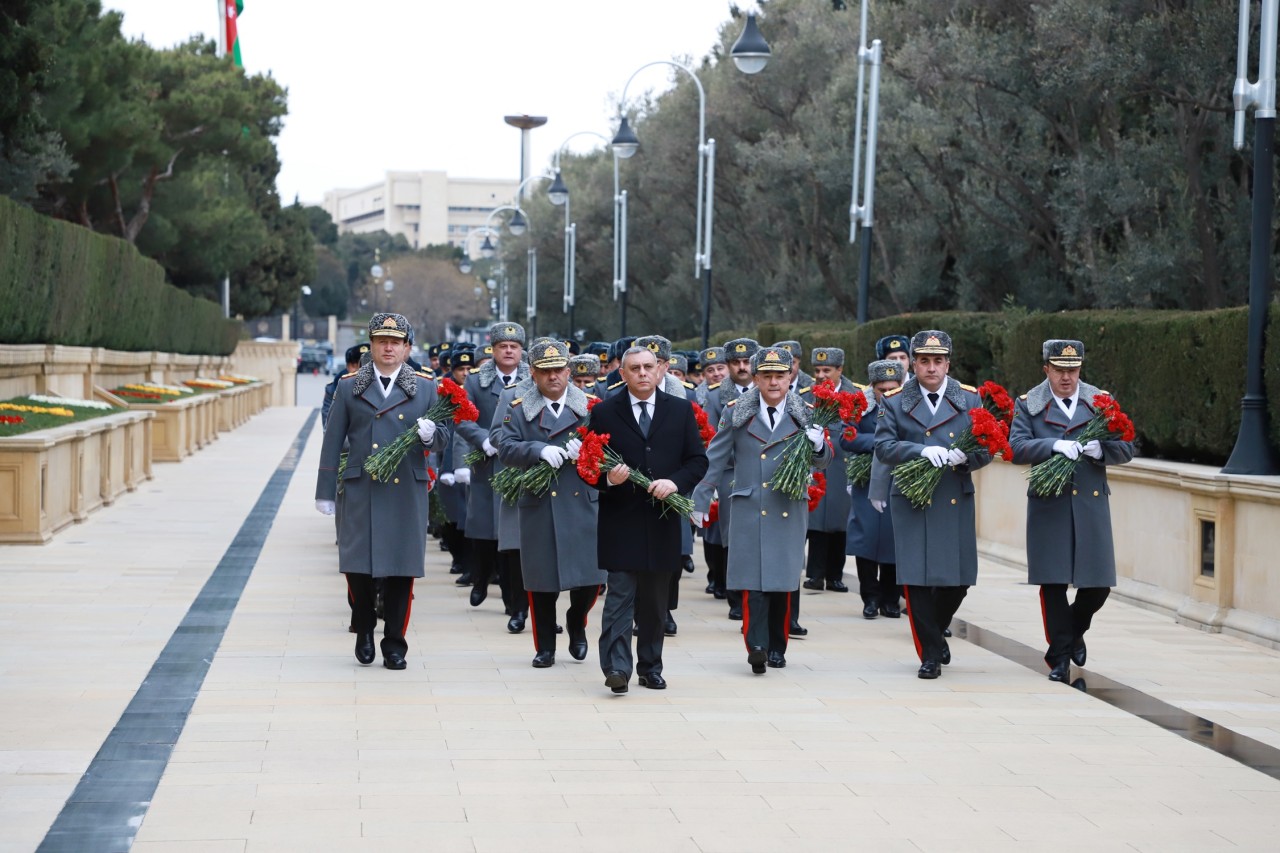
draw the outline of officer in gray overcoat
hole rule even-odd
[[[489,582],[497,572],[502,577],[509,632],[517,633],[524,629],[524,608],[518,603],[513,611],[514,592],[520,580],[517,550],[499,552],[500,499],[491,488],[490,481],[502,468],[496,449],[489,437],[500,395],[506,389],[528,378],[530,369],[523,359],[525,332],[520,324],[503,321],[492,324],[489,331],[492,358],[487,359],[467,377],[464,388],[469,398],[479,411],[479,420],[457,425],[458,445],[454,450],[454,460],[469,481],[466,535],[469,541],[472,575],[471,606],[478,606],[487,598]],[[485,458],[469,469],[462,467],[462,459],[472,450],[484,452]],[[519,597],[524,598],[521,586]]]
[[[873,458],[871,481],[861,484],[849,483],[850,507],[847,530],[846,553],[855,557],[864,618],[872,619],[879,615],[899,619],[900,588],[897,581],[892,514],[887,505],[890,475],[888,467]],[[883,410],[882,399],[884,394],[901,386],[906,374],[898,362],[886,359],[871,362],[868,366],[869,387],[861,392],[866,400],[866,408],[854,439],[840,438],[840,446],[847,455],[862,454],[874,455],[876,425]]]
[[[727,552],[721,537],[719,520],[707,524],[702,531],[704,561],[707,566],[707,585],[704,591],[718,599],[727,598],[726,580],[727,564],[726,558]],[[713,428],[718,424],[718,417],[711,417],[708,395],[714,393],[718,395],[721,381],[729,375],[723,346],[710,346],[701,351],[699,355],[703,371],[703,380],[695,387],[695,402],[707,413],[708,421]]]
[[[379,481],[363,469],[366,459],[413,427],[426,450],[443,448],[449,432],[425,416],[437,399],[436,383],[406,366],[411,326],[401,314],[376,313],[370,321],[369,336],[374,358],[353,375],[339,380],[322,446],[315,497],[317,509],[326,514],[334,513],[339,459],[346,443],[349,456],[343,474],[343,510],[339,540],[339,570],[347,577],[358,661],[366,666],[374,661],[375,595],[374,578],[382,579],[384,634],[381,644],[384,667],[405,669],[406,633],[414,578],[423,577],[427,534],[429,477],[425,452],[408,452],[389,481]]]
[[[499,457],[505,465],[527,470],[545,461],[559,472],[555,480],[541,496],[524,492],[518,500],[521,566],[528,596],[535,651],[532,666],[540,668],[554,665],[556,646],[556,604],[560,591],[569,591],[570,603],[566,618],[570,654],[576,661],[585,659],[588,649],[586,634],[587,617],[606,578],[589,543],[595,539],[599,492],[583,483],[565,448],[577,435],[576,430],[587,423],[588,396],[569,382],[568,348],[559,340],[535,344],[530,353],[534,386],[512,400],[501,415],[501,423],[496,432]]]
[[[804,562],[804,547],[807,524],[807,495],[795,500],[769,487],[789,438],[803,431],[812,445],[812,468],[825,469],[832,459],[822,427],[812,426],[809,407],[787,389],[793,356],[783,348],[760,348],[750,361],[755,387],[725,407],[717,434],[708,447],[709,468],[694,492],[694,524],[705,523],[711,500],[723,482],[725,470],[733,470],[733,486],[720,492],[722,518],[726,501],[732,504],[733,520],[728,530],[729,552],[728,587],[743,591],[743,632],[753,673],[762,674],[767,666],[784,667],[790,616],[790,597],[798,589]]]
[[[900,491],[901,483],[895,478],[889,494],[894,526],[898,581],[906,587],[908,614],[920,662],[919,678],[938,678],[942,665],[950,662],[950,651],[942,633],[977,577],[975,492],[971,472],[990,463],[990,455],[982,449],[970,455],[949,446],[970,426],[969,410],[982,406],[977,390],[948,377],[953,342],[943,330],[924,330],[912,336],[910,348],[915,374],[902,388],[885,394],[874,440],[876,457],[892,467],[922,457],[943,471],[929,506],[917,510]]]
[[[846,551],[846,534],[849,516],[850,496],[846,490],[847,478],[845,467],[846,452],[841,445],[841,426],[833,425],[834,434],[829,435],[833,449],[833,457],[826,471],[826,493],[809,515],[808,532],[808,553],[804,588],[816,591],[824,589],[843,593],[849,590],[843,579]],[[859,393],[862,389],[843,374],[844,350],[834,347],[815,347],[811,353],[816,382],[830,381],[840,392]],[[858,432],[868,431],[874,420],[857,427]]]
[[[1093,397],[1107,393],[1080,380],[1085,344],[1076,340],[1051,339],[1041,345],[1045,380],[1017,401],[1009,438],[1015,464],[1034,465],[1059,454],[1078,461],[1070,487],[1057,497],[1039,497],[1028,490],[1026,533],[1029,583],[1039,585],[1048,649],[1044,657],[1051,669],[1049,679],[1069,683],[1071,662],[1083,667],[1086,661],[1085,633],[1116,582],[1116,576],[1106,466],[1126,463],[1134,457],[1133,444],[1117,436],[1080,443],[1074,439],[1097,413]],[[1076,586],[1075,600],[1068,604],[1067,585]]]

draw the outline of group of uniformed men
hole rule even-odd
[[[601,592],[606,594],[598,652],[606,687],[624,694],[634,672],[641,686],[663,690],[662,639],[675,634],[681,568],[691,570],[695,528],[702,537],[709,595],[727,601],[730,619],[741,620],[748,664],[756,675],[785,666],[788,638],[809,633],[798,623],[800,590],[848,592],[842,576],[847,555],[854,556],[864,618],[899,618],[903,598],[923,678],[937,678],[951,657],[948,626],[978,573],[973,472],[992,461],[984,450],[968,454],[951,446],[982,402],[975,389],[949,376],[952,341],[941,329],[881,338],[863,386],[844,375],[845,352],[832,346],[811,350],[812,377],[800,369],[805,351],[797,340],[766,346],[742,337],[688,356],[657,334],[586,347],[544,337],[528,342],[519,323],[495,322],[483,349],[445,343],[429,349],[430,368],[407,365],[412,329],[401,314],[376,314],[369,325],[369,356],[332,385],[316,497],[319,511],[338,514],[339,569],[347,578],[357,661],[373,663],[376,618],[384,617],[383,665],[404,669],[413,578],[423,576],[431,475],[444,517],[432,525],[474,607],[483,604],[496,578],[512,634],[531,624],[535,668],[552,667],[561,631],[575,661],[588,655],[587,618]],[[1095,387],[1080,382],[1084,343],[1049,339],[1041,349],[1045,381],[1017,400],[1010,436],[1014,464],[1031,465],[1059,454],[1078,462],[1072,488],[1057,498],[1028,494],[1027,528],[1029,580],[1040,587],[1051,680],[1064,681],[1086,660],[1085,632],[1116,581],[1105,467],[1132,459],[1133,445],[1116,437],[1082,444],[1071,438],[1093,418]],[[801,432],[811,451],[812,471],[826,471],[826,493],[814,508],[769,487],[786,445]],[[865,398],[865,411],[853,437],[812,424],[813,386],[822,381]],[[544,464],[556,471],[547,489],[506,505],[491,485],[506,465],[525,470]],[[898,489],[891,470],[920,456],[941,471],[931,502],[918,510]],[[436,424],[427,416],[442,376],[452,376],[479,411],[478,420]],[[423,453],[408,453],[393,478],[378,481],[363,470],[363,461],[410,428],[416,429]],[[576,468],[583,428],[608,435],[614,458],[593,482]],[[850,454],[870,454],[870,482],[849,482],[844,462]],[[662,500],[674,494],[690,497],[695,509],[688,519],[671,511]],[[703,409],[716,432],[704,448],[696,410]],[[562,627],[555,608],[561,591],[570,597]]]

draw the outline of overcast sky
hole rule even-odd
[[[243,60],[248,73],[269,73],[288,90],[289,114],[278,142],[282,164],[277,186],[283,201],[319,202],[326,188],[358,186],[380,180],[385,170],[443,170],[456,177],[518,178],[520,131],[503,124],[504,114],[547,115],[548,123],[530,134],[535,173],[570,134],[591,130],[611,137],[615,118],[611,106],[632,73],[649,61],[678,58],[698,60],[716,44],[718,28],[729,20],[729,0],[414,0],[247,0],[239,24]],[[124,12],[124,34],[166,48],[198,32],[216,38],[219,21],[217,0],[104,0],[104,7]],[[659,65],[639,75],[627,97],[670,87],[673,70]],[[584,151],[602,144],[592,136],[574,139],[567,150]]]

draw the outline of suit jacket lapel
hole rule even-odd
[[[623,391],[612,398],[616,403],[619,409],[619,419],[624,423],[642,439],[646,438],[640,429],[633,411],[629,393],[624,388]],[[651,415],[651,432],[653,426],[652,421],[653,415]]]
[[[651,436],[659,429],[661,424],[667,417],[671,408],[670,404],[664,401],[658,402],[663,392],[659,392],[654,394],[651,400],[653,407],[649,432]]]

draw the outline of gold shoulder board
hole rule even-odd
[[[804,394],[808,393],[813,389],[810,387],[805,387],[797,391],[798,394]]]
[[[721,385],[723,383],[717,383],[708,386],[708,390],[714,390],[718,389]]]
[[[625,380],[621,380],[608,386],[608,390],[612,390],[625,384]]]
[[[898,388],[896,388],[889,391],[885,392],[883,396],[887,398],[895,395],[901,392],[902,388],[901,386]]]
[[[964,390],[975,393],[977,392],[977,388],[973,386],[962,383],[960,383],[960,387]]]
[[[519,406],[522,402],[522,398],[516,398],[512,400],[511,405],[513,408]]]

